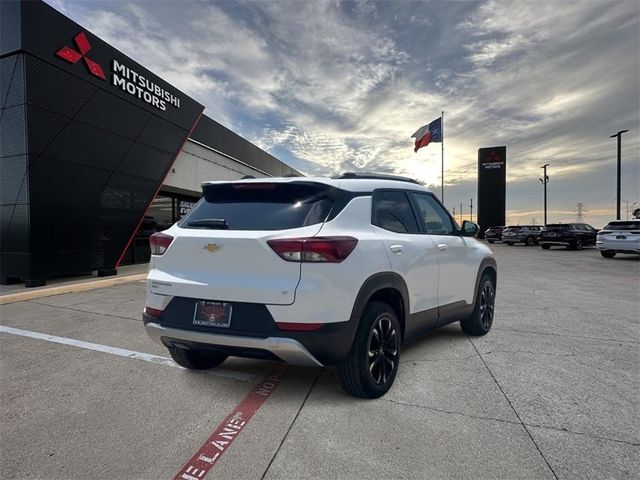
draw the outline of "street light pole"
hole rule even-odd
[[[547,167],[551,164],[547,163],[540,167],[544,170],[543,176],[544,177],[539,179],[543,185],[544,187],[544,226],[548,225],[547,224],[547,185],[549,181],[549,177],[547,174]]]
[[[471,197],[470,202],[470,221],[473,222],[473,200]]]
[[[463,205],[464,204],[460,203],[460,221],[461,225],[463,221]]]
[[[616,219],[620,221],[621,191],[621,138],[622,134],[630,130],[622,130],[613,135],[609,136],[612,138],[617,137],[617,186],[616,209]]]

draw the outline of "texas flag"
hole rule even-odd
[[[421,148],[427,146],[431,142],[442,142],[442,118],[440,117],[427,125],[423,126],[416,131],[410,138],[416,138],[414,152],[417,152]]]

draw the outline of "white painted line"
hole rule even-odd
[[[80,348],[143,361],[183,369],[168,357],[166,357],[104,345],[88,342],[36,332],[9,327],[0,325],[0,333],[16,335]],[[219,368],[220,369],[203,372],[210,375],[238,380],[248,382],[252,382],[256,380],[256,375],[241,372],[236,372]]]

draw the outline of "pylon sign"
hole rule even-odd
[[[506,219],[506,146],[480,148],[478,151],[478,187],[477,218],[481,233],[491,226],[501,226],[505,225]]]

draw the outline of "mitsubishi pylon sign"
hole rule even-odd
[[[506,219],[506,146],[480,148],[478,151],[478,198],[477,202],[478,216],[478,223],[480,227],[482,235],[486,229],[492,226],[501,226],[505,225]]]

